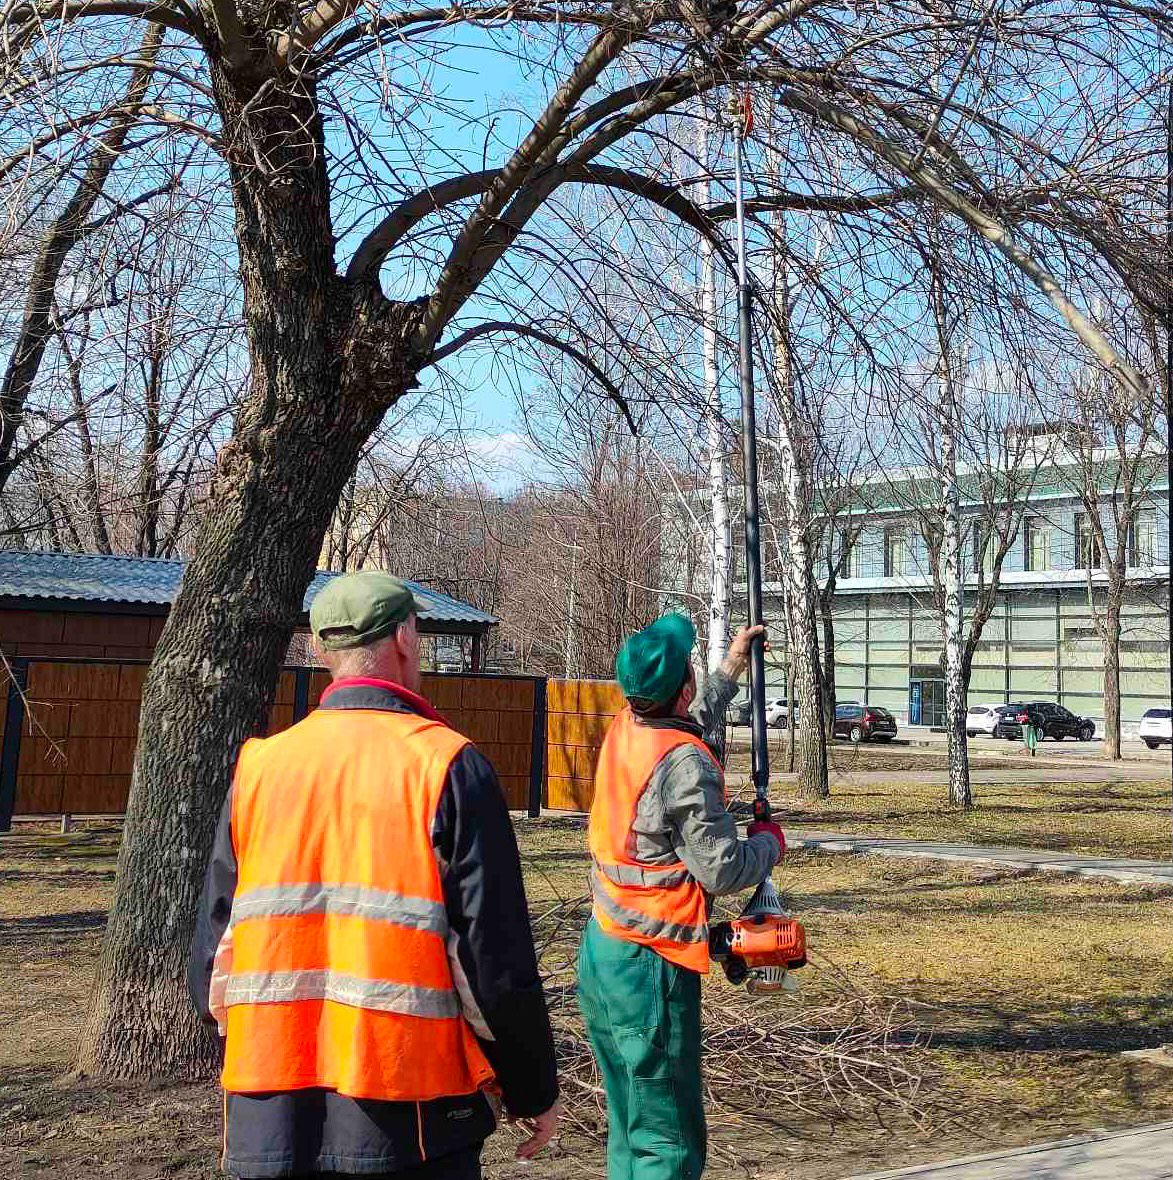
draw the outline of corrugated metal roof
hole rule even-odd
[[[170,605],[178,590],[185,565],[183,560],[47,551],[0,550],[0,598],[55,600],[90,603],[143,604],[153,606]],[[409,580],[408,584],[426,607],[420,614],[421,622],[450,626],[466,624],[475,631],[497,623],[497,618],[470,605]],[[306,611],[315,596],[338,573],[320,570],[313,578],[302,604]]]

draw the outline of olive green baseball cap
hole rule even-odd
[[[676,696],[686,679],[691,653],[696,640],[696,631],[690,619],[678,613],[663,616],[628,638],[618,654],[615,667],[616,677],[626,698],[658,705],[666,704]]]
[[[312,633],[325,650],[338,650],[364,646],[389,635],[407,618],[423,610],[423,605],[402,580],[382,571],[368,570],[338,576],[330,581],[313,599],[308,613]]]

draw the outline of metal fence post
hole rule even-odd
[[[298,667],[294,673],[293,719],[295,723],[305,718],[309,712],[309,701],[310,683],[312,671],[307,667]]]
[[[538,818],[541,814],[543,790],[545,779],[547,736],[547,678],[542,677],[535,680],[532,734],[531,743],[531,761],[528,814],[530,818]]]
[[[28,660],[14,659],[9,661],[11,677],[7,697],[3,740],[0,746],[0,832],[10,831],[16,800],[16,784],[22,732],[25,714],[25,695],[28,677]]]

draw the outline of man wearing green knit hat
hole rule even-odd
[[[774,822],[751,823],[743,841],[726,806],[722,765],[705,735],[720,732],[753,643],[765,628],[744,628],[734,639],[721,669],[708,677],[699,701],[691,659],[696,630],[686,617],[671,613],[628,638],[616,659],[616,676],[628,703],[614,720],[599,755],[589,832],[594,906],[579,952],[579,1000],[606,1090],[608,1110],[608,1180],[696,1180],[704,1169],[706,1136],[701,1086],[700,981],[708,966],[708,914],[712,896],[738,892],[764,880],[786,847],[781,829]]]

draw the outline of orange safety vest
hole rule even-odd
[[[222,1086],[229,1092],[248,1093],[322,1087],[356,1098],[418,1102],[475,1092],[491,1083],[494,1074],[463,1015],[448,956],[449,931],[440,873],[432,843],[433,823],[450,764],[467,741],[439,721],[393,711],[319,710],[278,736],[246,742],[238,760],[232,795],[232,836],[239,869],[230,922],[213,967],[212,1008],[226,1037]]]
[[[683,745],[694,745],[717,764],[705,743],[698,737],[683,731],[640,724],[627,706],[613,720],[599,755],[589,829],[589,845],[594,862],[592,881],[594,919],[609,935],[648,946],[669,961],[701,974],[709,967],[707,909],[703,890],[681,861],[654,865],[638,861],[633,855],[634,839],[632,829],[640,799],[656,767],[671,750]]]

